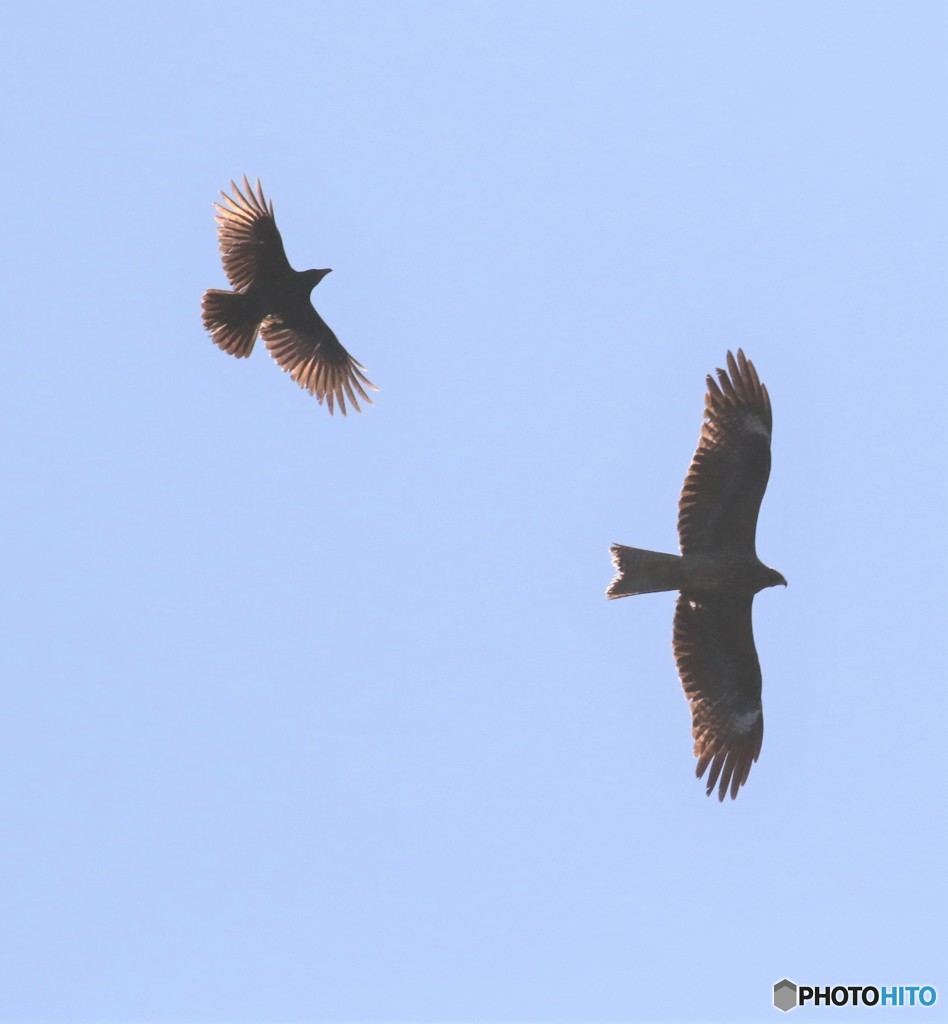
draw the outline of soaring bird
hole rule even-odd
[[[224,271],[235,291],[208,289],[202,298],[202,319],[217,346],[240,359],[250,355],[259,330],[278,365],[322,403],[325,399],[332,414],[335,401],[346,415],[346,396],[357,411],[361,411],[356,393],[371,404],[365,387],[377,390],[364,374],[364,367],[351,357],[311,304],[311,291],[331,269],[294,270],[289,264],[274,216],[272,201],[266,201],[258,178],[256,194],[244,175],[243,191],[232,181],[233,196],[221,192],[225,205],[215,203],[218,237]]]
[[[759,756],[763,734],[761,672],[752,629],[752,605],[755,594],[767,587],[787,584],[783,576],[758,560],[755,544],[757,517],[771,469],[772,412],[769,396],[753,365],[739,349],[736,359],[727,352],[728,373],[718,368],[718,382],[708,375],[704,419],[697,448],[685,479],[679,503],[678,527],[681,555],[672,555],[615,544],[611,549],[616,574],[607,591],[608,598],[678,589],[673,644],[679,675],[691,709],[698,779],[708,770],[707,792],[710,796],[719,780],[718,798],[722,801],[729,790],[733,800]]]

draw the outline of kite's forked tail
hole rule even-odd
[[[684,581],[684,576],[681,556],[663,553],[616,544],[611,547],[612,559],[617,571],[605,594],[609,599],[647,593],[680,590]]]

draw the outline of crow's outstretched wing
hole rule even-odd
[[[347,397],[357,411],[361,411],[356,393],[371,405],[372,401],[364,388],[377,389],[364,374],[364,367],[352,358],[317,312],[307,303],[305,309],[291,319],[283,316],[271,316],[264,320],[261,331],[267,346],[276,362],[302,387],[317,397],[321,404],[325,398],[331,414],[336,401],[345,416]]]
[[[275,223],[272,203],[265,200],[259,180],[255,193],[244,175],[244,192],[232,181],[233,196],[221,193],[227,206],[215,203],[219,245],[225,274],[235,290],[244,291],[254,285],[266,290],[279,289],[279,285],[291,272],[280,234]]]
[[[719,383],[708,375],[705,416],[698,445],[684,483],[679,504],[679,537],[682,554],[712,551],[754,555],[757,518],[770,473],[771,455],[772,411],[766,387],[761,384],[754,366],[739,349],[736,360],[729,351],[727,357],[729,374],[721,369],[717,370]]]
[[[763,734],[761,694],[761,673],[752,630],[752,596],[719,596],[699,597],[682,594],[678,599],[675,616],[673,646],[682,685],[691,707],[695,756],[698,760],[696,774],[700,779],[708,769],[707,794],[711,795],[719,778],[718,797],[723,800],[728,791],[733,799],[747,778],[751,767],[759,756]]]

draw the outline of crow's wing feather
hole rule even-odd
[[[265,199],[258,179],[256,194],[244,175],[244,192],[232,181],[233,196],[221,193],[227,206],[215,203],[219,245],[225,273],[233,288],[243,292],[254,285],[266,289],[271,288],[274,282],[284,281],[291,272],[280,233],[275,224],[272,202]]]
[[[364,388],[377,389],[364,374],[364,367],[352,358],[317,312],[307,303],[306,309],[291,319],[284,316],[271,316],[264,320],[261,331],[269,350],[276,361],[302,387],[317,397],[320,404],[325,399],[332,414],[336,401],[345,416],[347,397],[357,411],[361,411],[356,393],[371,405],[372,401]]]

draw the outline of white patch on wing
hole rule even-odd
[[[737,712],[731,715],[731,723],[737,731],[744,733],[750,732],[761,716],[759,708],[754,710],[745,712]]]
[[[760,416],[754,412],[749,411],[743,413],[740,417],[741,428],[748,433],[754,433],[770,439],[770,431]]]

